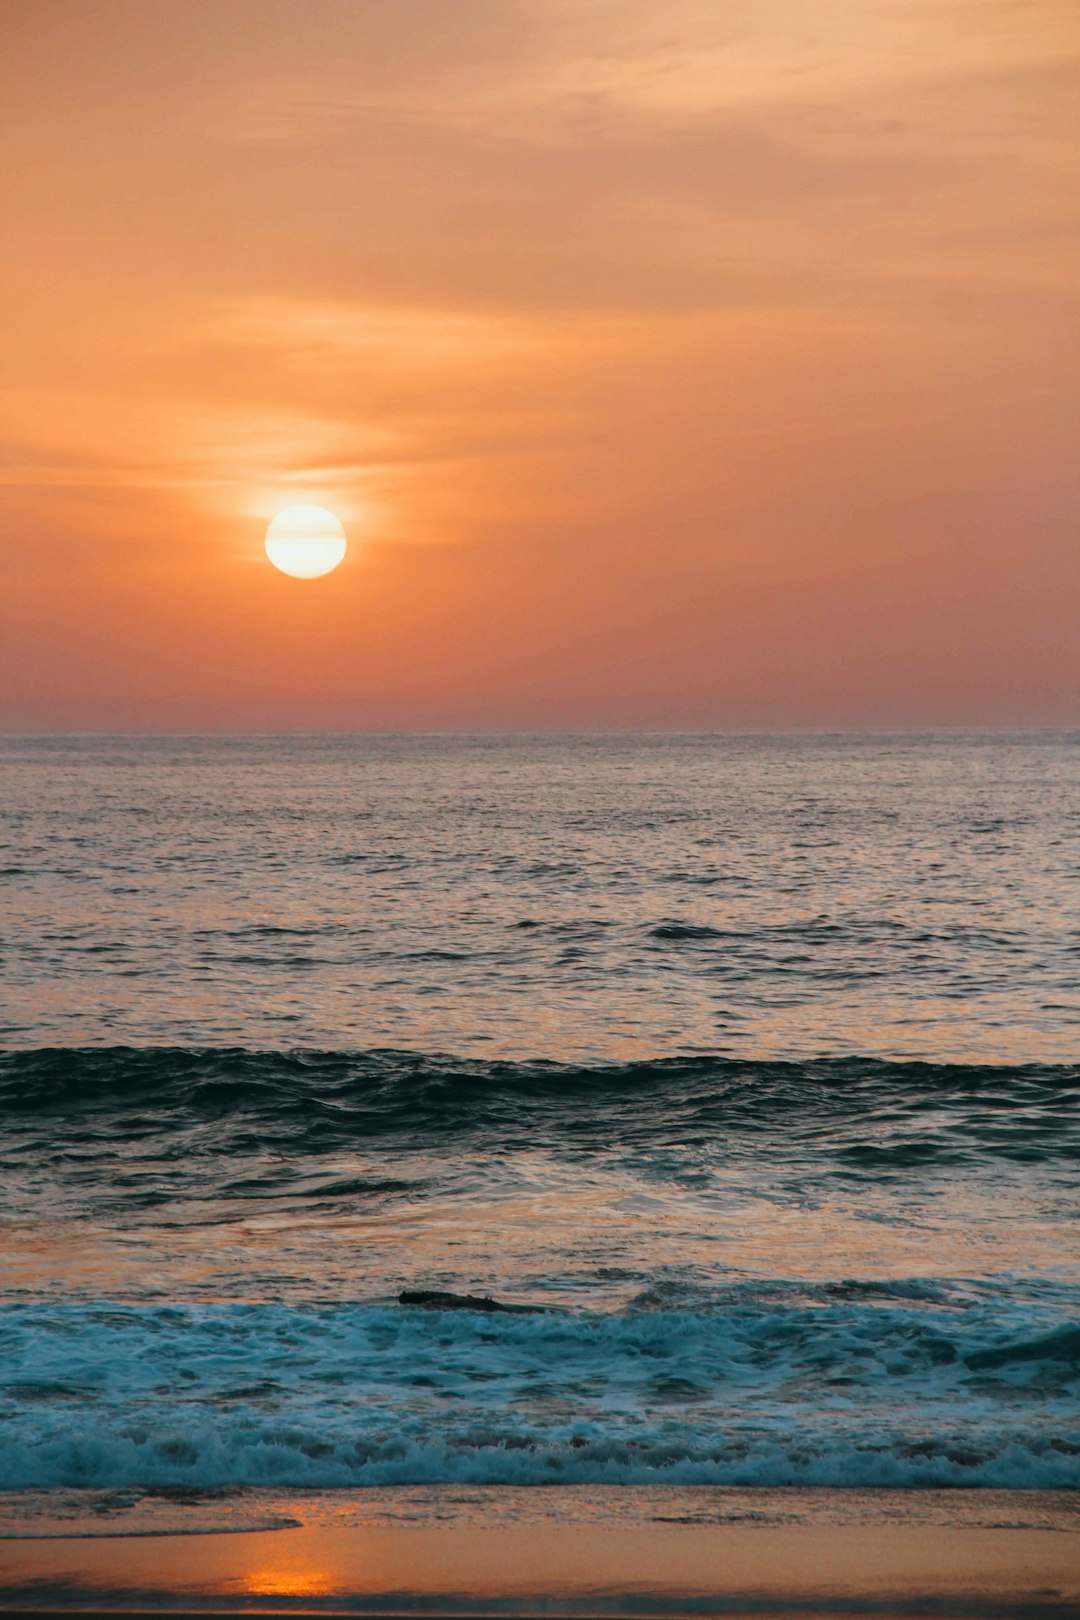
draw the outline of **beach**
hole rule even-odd
[[[70,1492],[51,1521],[40,1518],[40,1502],[10,1505],[0,1530],[0,1603],[7,1610],[342,1612],[450,1615],[923,1615],[988,1620],[1077,1614],[1080,1603],[1080,1504],[1069,1493],[668,1490],[554,1487],[541,1492],[520,1489],[315,1493],[246,1493],[240,1498],[151,1499],[102,1511]]]

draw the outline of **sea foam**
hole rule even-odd
[[[742,1301],[699,1311],[557,1312],[522,1318],[428,1311],[381,1304],[299,1309],[282,1306],[11,1306],[0,1314],[4,1359],[24,1369],[3,1391],[3,1487],[161,1485],[541,1484],[546,1483],[1080,1487],[1080,1344],[1058,1300],[1020,1310],[985,1295],[965,1307],[804,1299],[783,1304],[774,1290],[747,1290]]]

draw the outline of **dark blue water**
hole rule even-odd
[[[1019,737],[9,739],[0,750],[1,1053],[0,1058],[0,1485],[598,1483],[1051,1486],[1080,1484],[1080,1253],[1077,1241],[1080,746],[1075,735]],[[536,1315],[425,1312],[396,1303],[401,1288],[481,1293],[545,1308]]]

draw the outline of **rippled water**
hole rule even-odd
[[[1080,829],[1080,735],[1042,732],[1018,737],[950,736],[347,738],[9,739],[0,746],[0,898],[5,916],[0,1039],[19,1045],[122,1043],[393,1048],[563,1059],[703,1051],[779,1057],[864,1054],[944,1060],[1067,1060],[1076,1056]]]
[[[1080,1249],[1077,1242],[1080,739],[1043,733],[1026,737],[9,739],[0,750],[3,1047],[0,1057],[0,1486],[586,1483],[1080,1485]],[[544,1307],[527,1317],[422,1311],[396,1302],[411,1287],[450,1289]]]

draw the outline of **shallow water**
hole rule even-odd
[[[0,1501],[0,1589],[5,1603],[24,1612],[299,1612],[444,1615],[649,1616],[827,1616],[1008,1620],[1076,1616],[1078,1503],[1073,1492],[749,1490],[670,1487],[443,1488],[433,1489],[208,1492],[153,1491],[9,1493]]]
[[[3,1046],[0,1062],[0,1483],[10,1488],[486,1484],[1069,1486],[1080,1485],[1077,1010],[1080,739],[1044,733],[1025,737],[8,739],[0,750]],[[421,1285],[544,1305],[532,1318],[422,1312],[397,1305],[397,1290]]]

